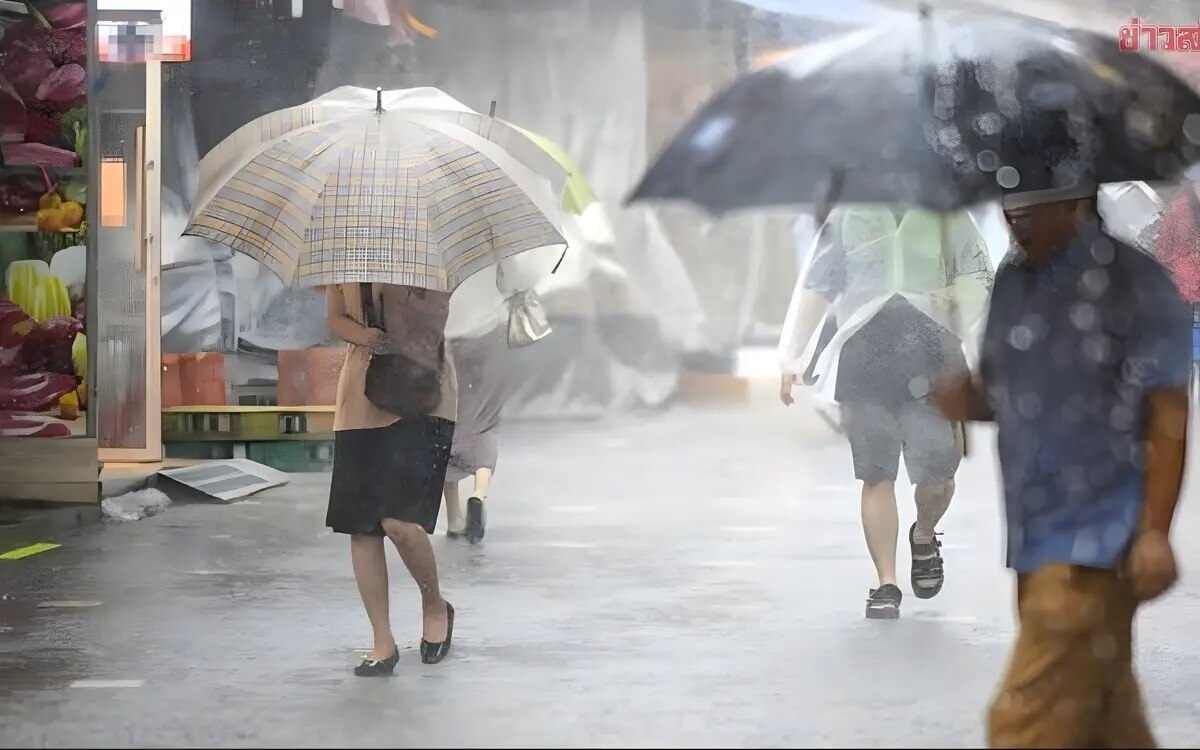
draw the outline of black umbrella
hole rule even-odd
[[[630,199],[685,199],[716,213],[751,207],[809,204],[830,196],[843,201],[901,204],[947,212],[1016,191],[1065,190],[1098,182],[1170,180],[1200,157],[1200,97],[1150,56],[1120,52],[1117,40],[1016,14],[949,12],[917,15],[808,49],[782,64],[743,77],[707,105],[674,139],[643,179]]]

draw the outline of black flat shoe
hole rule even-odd
[[[423,663],[428,664],[438,664],[444,659],[450,650],[454,626],[455,610],[450,603],[446,601],[447,619],[447,629],[445,641],[438,643],[431,643],[422,639],[420,646],[420,650]]]
[[[366,657],[361,664],[354,668],[354,675],[361,677],[373,677],[390,676],[393,672],[399,660],[399,652],[397,646],[392,656],[382,660],[372,660]]]
[[[468,500],[466,534],[468,542],[472,544],[478,544],[484,537],[486,529],[486,515],[484,503],[480,498],[473,497]]]

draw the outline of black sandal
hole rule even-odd
[[[439,643],[431,643],[423,639],[420,644],[420,650],[423,663],[432,665],[440,663],[446,656],[450,649],[453,634],[455,611],[450,603],[446,601],[447,619],[447,630],[445,640]]]
[[[393,672],[399,661],[399,652],[397,646],[392,656],[382,660],[372,660],[368,658],[364,658],[363,662],[354,669],[354,675],[361,677],[371,677],[390,676]]]

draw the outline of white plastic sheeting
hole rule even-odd
[[[110,498],[104,498],[101,503],[101,510],[106,519],[117,522],[125,522],[136,521],[164,510],[171,502],[170,498],[158,489],[149,488]]]

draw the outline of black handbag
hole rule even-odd
[[[378,409],[403,418],[426,416],[434,411],[441,400],[441,377],[440,364],[444,358],[444,338],[438,333],[437,358],[438,367],[431,367],[403,354],[395,353],[373,353],[366,372],[365,394],[370,402]],[[382,311],[377,307],[371,291],[372,284],[359,284],[365,325],[387,332]]]

